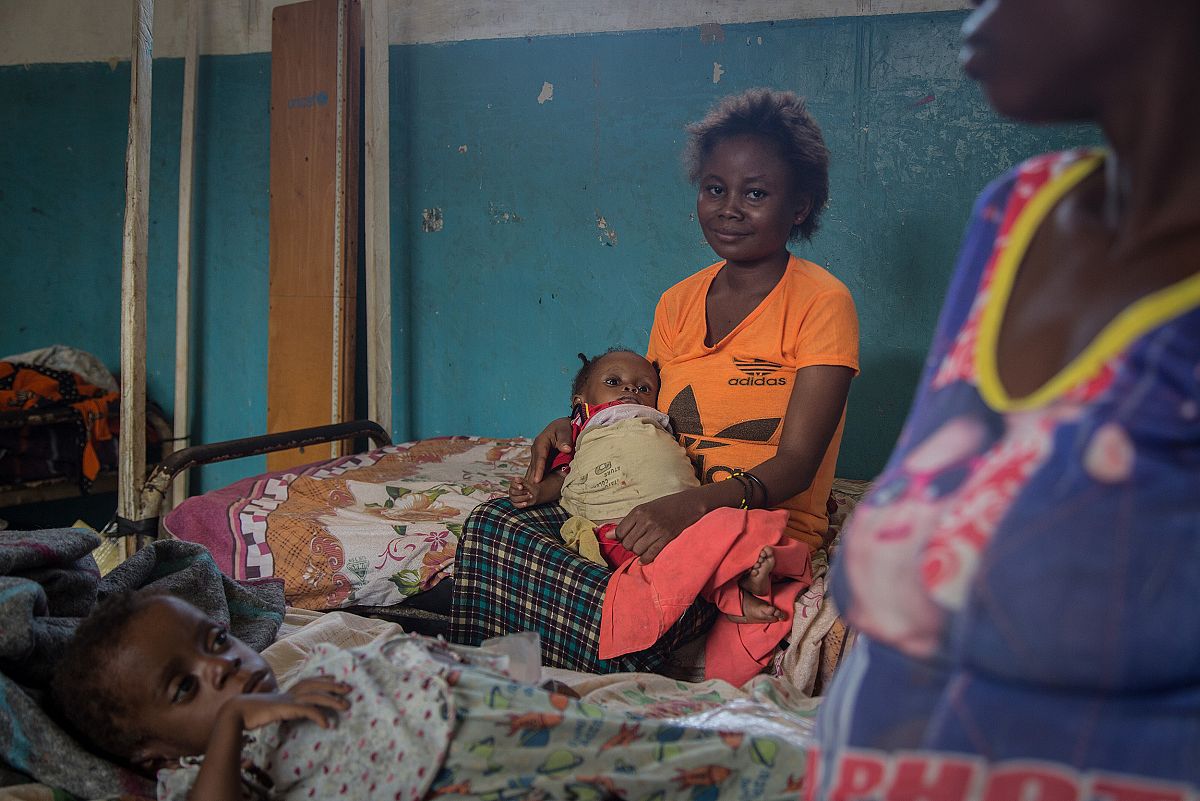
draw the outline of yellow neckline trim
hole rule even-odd
[[[1108,322],[1085,348],[1042,386],[1023,398],[1011,398],[1000,381],[996,353],[999,334],[1018,269],[1037,230],[1057,202],[1104,162],[1104,152],[1096,152],[1082,158],[1048,183],[1031,199],[1015,220],[1003,251],[999,255],[985,307],[982,312],[975,356],[980,393],[984,401],[996,412],[1021,411],[1046,405],[1086,378],[1091,376],[1133,341],[1164,322],[1200,304],[1200,273],[1155,291],[1133,302]]]

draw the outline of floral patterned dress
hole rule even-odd
[[[1161,780],[1200,785],[1200,496],[1200,273],[1146,296],[1122,312],[1061,372],[1027,398],[1009,397],[997,375],[996,341],[1015,276],[1028,244],[1057,201],[1105,162],[1101,152],[1075,151],[1032,159],[987,189],[977,205],[910,417],[889,464],[849,522],[836,565],[835,595],[849,622],[864,635],[839,672],[820,715],[822,787],[833,797],[856,759],[869,761],[876,780],[857,788],[869,796],[902,776],[900,752],[932,754],[961,768],[962,798],[986,795],[999,775],[1030,793],[994,797],[1127,797],[1099,785],[1120,774],[1139,792]],[[1050,764],[1040,779],[1029,778],[1030,759]],[[1037,795],[1052,786],[1077,795]]]
[[[796,798],[805,767],[804,750],[794,739],[752,726],[710,726],[698,721],[687,725],[606,708],[512,680],[488,664],[488,656],[427,638],[404,636],[349,650],[321,645],[295,677],[331,675],[352,685],[351,708],[340,715],[337,728],[323,729],[306,721],[275,724],[252,733],[243,752],[246,786],[265,799],[393,799],[411,801],[424,798],[535,799],[686,799],[690,801]],[[183,801],[196,778],[201,760],[192,758],[176,769],[159,772],[159,799]]]

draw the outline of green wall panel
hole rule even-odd
[[[679,166],[684,127],[722,95],[761,85],[793,89],[808,97],[833,152],[831,201],[816,239],[796,252],[829,268],[852,289],[862,324],[862,375],[854,382],[839,474],[866,479],[881,468],[907,411],[971,203],[988,180],[1032,153],[1096,140],[1089,129],[1032,129],[999,121],[957,68],[959,14],[927,14],[726,26],[724,43],[705,44],[694,29],[395,48],[392,74],[395,186],[393,231],[402,297],[395,346],[410,359],[408,391],[397,394],[398,428],[419,435],[460,433],[533,434],[547,419],[565,413],[578,351],[595,352],[615,344],[644,348],[656,298],[670,285],[715,259],[692,217],[695,195]],[[423,230],[425,210],[440,212],[442,230]],[[554,84],[553,99],[539,105],[537,98],[544,81]],[[601,216],[615,239],[597,228]],[[714,61],[725,71],[714,84]]]
[[[692,217],[695,200],[679,161],[684,127],[722,95],[758,85],[790,88],[808,96],[833,151],[832,197],[815,241],[796,250],[839,275],[855,295],[862,325],[862,373],[853,386],[839,474],[867,478],[881,467],[906,413],[971,203],[986,182],[1029,154],[1097,141],[1089,128],[1023,128],[997,119],[955,64],[962,14],[940,13],[725,26],[723,43],[702,43],[697,28],[392,47],[391,81],[395,397],[394,434],[399,438],[458,433],[527,435],[566,410],[575,353],[621,344],[644,348],[657,296],[669,285],[715,260]],[[59,341],[94,351],[115,370],[119,362],[119,277],[129,65],[78,64],[0,68],[0,293],[9,300],[0,334],[0,355]],[[263,54],[202,58],[199,80],[194,250],[195,434],[202,443],[262,432],[265,420],[270,57]],[[155,61],[151,189],[149,390],[168,410],[172,401],[174,288],[181,60]],[[200,486],[211,488],[262,469],[259,459],[204,468]],[[440,230],[423,230],[423,211],[441,214]],[[554,84],[553,100],[537,103],[544,81]],[[724,71],[714,84],[714,61]]]
[[[8,299],[0,331],[0,356],[59,342],[96,353],[115,373],[119,369],[121,242],[124,208],[124,166],[130,75],[127,61],[112,68],[103,63],[0,68],[0,108],[5,109],[0,137],[0,296]],[[193,247],[194,383],[194,440],[203,442],[261,433],[265,423],[266,312],[269,56],[201,58],[198,85]],[[154,63],[151,135],[147,366],[149,397],[170,412],[173,405],[175,292],[182,60],[161,58]],[[204,467],[200,486],[218,486],[262,467],[263,459]]]

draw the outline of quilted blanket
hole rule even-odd
[[[280,578],[290,606],[327,611],[355,605],[389,606],[432,587],[453,573],[454,556],[463,522],[477,504],[506,494],[510,478],[526,472],[529,440],[470,437],[446,437],[399,444],[360,454],[250,478],[184,502],[167,516],[163,525],[173,537],[205,545],[224,573],[238,579]]]
[[[87,750],[45,712],[40,703],[61,650],[82,618],[102,599],[113,593],[151,587],[187,599],[219,620],[228,621],[234,633],[259,651],[272,642],[283,618],[282,592],[275,581],[240,586],[220,574],[202,548],[182,542],[154,542],[102,578],[90,553],[99,543],[99,537],[86,530],[61,529],[31,532],[0,532],[0,775],[16,772],[85,798],[124,796],[153,796],[153,784]]]

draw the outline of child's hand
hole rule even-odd
[[[221,705],[196,781],[188,795],[189,801],[205,801],[243,797],[240,770],[244,732],[262,727],[270,723],[308,718],[322,728],[336,726],[337,713],[349,709],[350,703],[344,696],[352,690],[350,686],[325,676],[299,681],[286,693],[247,693],[235,696]],[[149,755],[140,761],[144,767],[155,769],[168,766],[165,757]]]
[[[524,509],[542,502],[539,498],[542,482],[531,482],[524,478],[513,478],[509,487],[509,499],[514,506],[520,509]]]
[[[223,714],[238,715],[243,731],[253,730],[272,723],[307,718],[322,728],[329,728],[336,725],[337,713],[349,709],[350,703],[345,697],[351,690],[350,685],[339,682],[330,677],[318,677],[298,681],[288,692],[239,695],[226,703],[222,710]]]
[[[559,471],[554,471],[542,480],[535,482],[526,477],[516,477],[512,479],[509,488],[509,500],[517,509],[524,509],[536,505],[555,502],[559,500],[566,473]]]

